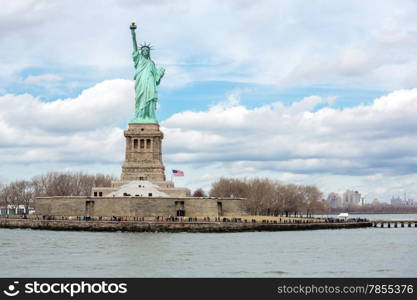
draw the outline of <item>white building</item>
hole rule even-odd
[[[361,194],[357,191],[350,190],[346,190],[343,194],[342,201],[343,199],[343,206],[345,207],[355,205],[360,205],[361,203]]]
[[[1,207],[0,208],[0,215],[16,215],[29,213],[30,214],[34,213],[34,209],[30,207],[26,213],[26,209],[24,205],[16,205],[8,204],[7,206]]]

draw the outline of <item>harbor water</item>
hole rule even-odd
[[[17,229],[0,229],[0,277],[417,277],[417,227],[405,228],[374,228],[292,231],[228,233],[148,233],[57,231]],[[417,214],[410,215],[359,215],[370,219],[401,220],[411,219],[417,220]]]

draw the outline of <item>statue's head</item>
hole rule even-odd
[[[149,58],[150,56],[150,52],[151,48],[152,48],[150,44],[142,44],[140,47],[140,51],[143,57],[144,56],[145,58]]]

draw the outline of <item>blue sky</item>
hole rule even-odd
[[[132,46],[128,27],[131,20],[137,20],[139,41],[150,42],[154,47],[151,55],[156,64],[167,70],[159,89],[159,109],[157,114],[165,134],[164,161],[167,168],[183,169],[187,176],[178,179],[177,185],[208,189],[213,181],[222,176],[244,177],[265,176],[284,182],[315,184],[325,192],[341,192],[347,189],[360,190],[368,202],[376,198],[386,201],[392,196],[401,195],[405,192],[417,199],[416,177],[417,161],[416,151],[417,51],[417,5],[416,1],[299,1],[136,1],[132,0],[80,1],[21,0],[3,2],[0,18],[0,181],[5,182],[49,171],[75,170],[120,174],[124,145],[122,134],[133,112],[133,65],[131,59]]]

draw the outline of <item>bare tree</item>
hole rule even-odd
[[[6,207],[10,203],[11,197],[11,190],[9,186],[10,185],[2,184],[0,187],[0,204]]]
[[[301,189],[302,193],[303,193],[305,213],[306,213],[307,217],[311,216],[313,212],[320,211],[322,210],[323,204],[321,201],[323,194],[317,187],[313,186],[302,186]]]
[[[36,196],[85,196],[90,195],[93,187],[103,187],[110,186],[112,181],[116,180],[116,177],[109,175],[100,174],[92,175],[80,172],[76,173],[65,173],[52,172],[37,176],[32,179],[35,185]]]
[[[101,187],[110,186],[111,182],[117,178],[111,175],[99,174],[91,175],[80,172],[74,173],[68,173],[51,172],[44,174],[33,177],[31,180],[19,180],[0,185],[0,204],[3,206],[11,205],[16,208],[20,205],[24,205],[27,212],[29,207],[36,197],[43,196],[85,196],[90,195],[93,187],[97,186]]]
[[[30,204],[33,203],[35,194],[34,193],[34,186],[32,182],[31,181],[23,180],[18,180],[20,181],[15,181],[10,184],[11,194],[11,201],[15,208],[18,208],[19,205],[24,205],[26,213],[28,212]]]
[[[193,197],[207,197],[207,195],[203,189],[201,188],[196,189],[193,193],[192,196]]]
[[[313,213],[325,211],[326,207],[321,200],[322,194],[320,190],[314,186],[303,186],[292,184],[284,184],[265,178],[256,178],[248,180],[244,179],[237,179],[221,178],[213,183],[210,192],[210,196],[223,197],[238,197],[247,198],[246,205],[248,213],[255,215],[283,215],[288,216],[293,215],[297,216],[305,213],[310,217]]]
[[[257,215],[259,214],[270,215],[272,211],[271,209],[274,196],[275,188],[276,183],[268,179],[262,179],[256,178],[250,180],[246,182],[247,188],[246,187],[247,192],[246,195],[248,199],[249,211],[253,214]]]

